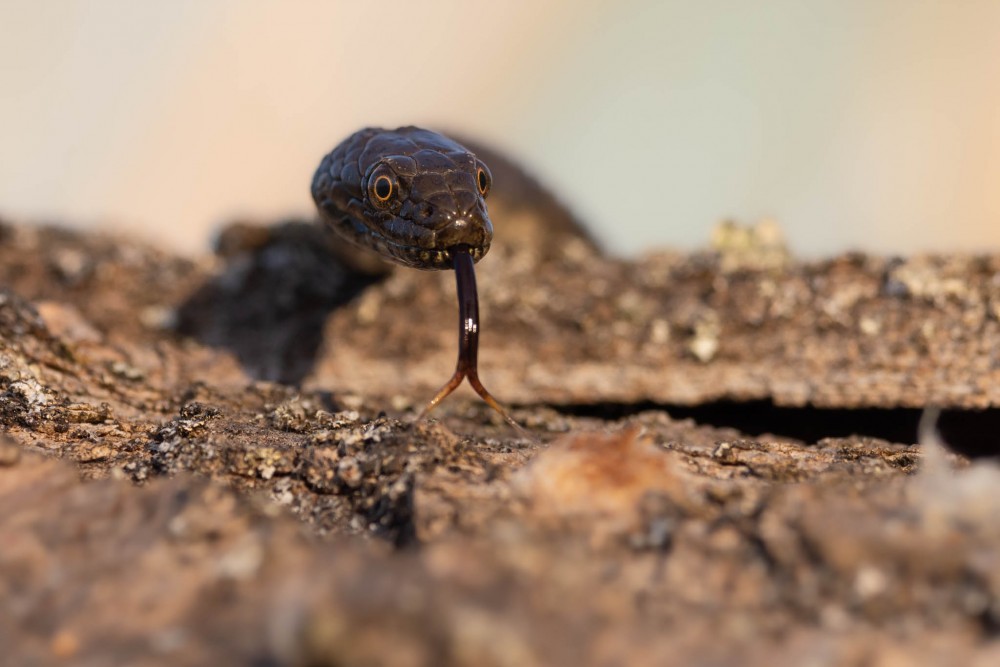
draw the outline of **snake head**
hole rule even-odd
[[[485,255],[491,244],[493,232],[485,201],[493,179],[487,166],[461,145],[437,133],[410,127],[392,131],[368,129],[351,136],[324,159],[313,182],[313,194],[325,219],[340,235],[357,244],[372,248],[384,257],[401,264],[420,269],[447,269],[453,266],[453,248],[465,245],[476,262]]]

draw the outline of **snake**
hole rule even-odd
[[[494,237],[486,203],[494,179],[487,165],[463,145],[439,133],[409,125],[392,130],[374,127],[364,128],[349,136],[324,156],[313,178],[311,192],[324,225],[339,237],[359,247],[372,250],[386,260],[419,270],[455,270],[459,317],[458,359],[453,374],[418,416],[420,420],[467,379],[478,395],[520,433],[524,431],[484,386],[478,372],[479,304],[474,265],[487,254]]]

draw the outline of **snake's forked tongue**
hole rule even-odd
[[[456,276],[456,286],[459,305],[459,349],[455,371],[450,379],[422,411],[418,419],[423,418],[466,379],[480,397],[522,435],[527,435],[520,425],[512,418],[483,385],[478,376],[478,355],[479,321],[478,297],[473,257],[470,255],[468,246],[460,245],[450,249],[453,259],[453,266]]]

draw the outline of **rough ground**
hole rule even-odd
[[[693,255],[651,254],[634,262],[605,257],[568,219],[550,228],[502,201],[490,212],[535,233],[531,245],[500,242],[479,266],[485,384],[505,403],[534,439],[522,439],[467,391],[447,400],[428,422],[413,423],[416,411],[451,373],[457,336],[451,273],[389,272],[331,248],[309,223],[228,228],[213,258],[182,259],[122,238],[0,223],[0,662],[13,665],[1000,665],[1000,471],[994,432],[979,433],[975,461],[948,454],[929,436],[893,442],[867,437],[788,437],[792,420],[842,436],[866,424],[854,415],[888,420],[933,403],[952,411],[952,423],[988,423],[1000,404],[1000,256],[890,259],[854,255],[808,264],[791,261],[772,228],[720,228],[711,251]],[[767,412],[757,436],[727,427],[727,415]]]

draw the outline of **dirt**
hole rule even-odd
[[[930,404],[950,409],[952,423],[989,423],[1000,403],[1000,256],[885,258],[851,255],[808,264],[790,258],[774,228],[720,227],[709,250],[691,255],[653,253],[633,261],[609,257],[568,218],[553,227],[515,207],[507,209],[538,242],[501,241],[478,266],[483,315],[481,377],[531,435],[523,438],[467,390],[451,397],[424,422],[414,416],[451,373],[458,343],[452,273],[393,270],[349,257],[309,221],[233,225],[220,236],[216,254],[189,260],[116,236],[0,222],[0,640],[6,665],[148,665],[824,665],[997,664],[1000,660],[1000,440],[986,431],[973,459],[945,451],[926,421],[921,443],[845,434],[856,414],[912,415]],[[772,414],[757,434],[734,429],[726,418],[743,410]],[[792,420],[821,424],[818,437],[790,438]]]

